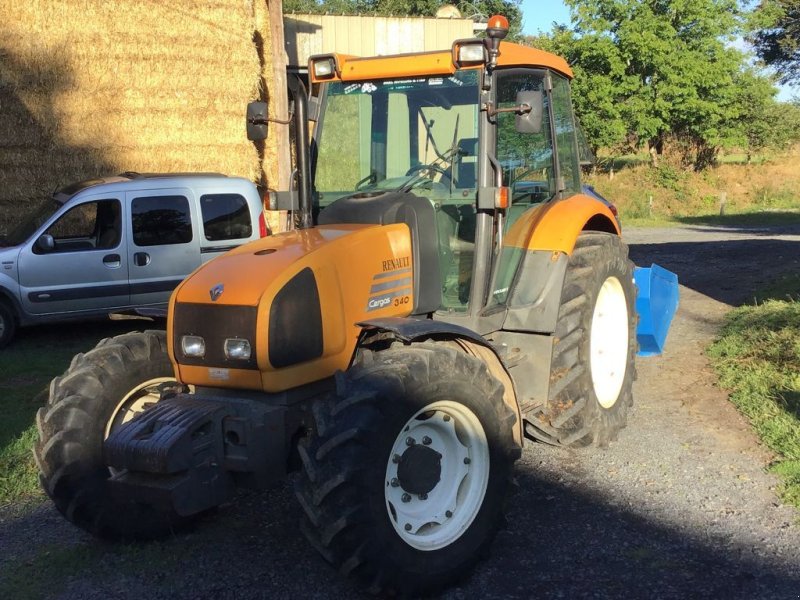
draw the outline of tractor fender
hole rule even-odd
[[[581,232],[586,230],[599,231],[620,235],[620,230],[615,217],[606,203],[584,194],[576,194],[564,199],[536,206],[525,212],[511,227],[504,241],[504,245],[525,249],[529,251],[542,251],[561,252],[570,255]]]
[[[447,322],[411,317],[389,317],[360,322],[356,324],[362,329],[353,359],[357,356],[359,348],[375,335],[382,333],[405,343],[411,344],[433,338],[483,362],[491,374],[502,384],[504,389],[503,400],[516,416],[516,422],[514,426],[514,440],[522,446],[524,440],[523,431],[523,420],[512,378],[497,351],[485,338],[468,328]]]

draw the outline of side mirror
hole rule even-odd
[[[517,112],[515,119],[515,128],[518,133],[540,134],[542,129],[544,103],[543,98],[543,92],[539,90],[533,91],[521,91],[516,94],[516,102],[517,106],[526,105],[531,109],[524,112]]]
[[[48,234],[43,234],[36,241],[35,245],[38,250],[43,253],[47,253],[52,252],[55,248],[55,244],[53,236]]]
[[[267,103],[257,101],[247,104],[247,111],[246,123],[247,131],[247,138],[252,141],[264,141],[267,137]]]

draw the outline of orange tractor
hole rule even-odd
[[[526,438],[563,446],[604,446],[624,427],[632,399],[637,317],[634,272],[614,213],[607,203],[582,192],[575,121],[570,103],[570,69],[561,57],[505,42],[507,21],[493,16],[485,39],[458,40],[448,51],[376,58],[324,55],[309,60],[310,102],[302,84],[296,81],[297,189],[272,195],[273,207],[293,210],[299,228],[242,246],[202,266],[171,295],[166,331],[120,335],[75,358],[66,374],[52,382],[50,399],[37,418],[40,438],[35,450],[44,488],[67,519],[100,537],[148,538],[166,534],[229,499],[237,486],[265,488],[296,470],[296,495],[305,513],[303,531],[325,559],[379,591],[406,594],[427,593],[463,577],[495,535],[514,466]],[[266,136],[264,107],[251,106],[248,128],[251,139]]]

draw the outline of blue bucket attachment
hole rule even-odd
[[[650,268],[635,268],[634,279],[638,289],[638,293],[636,301],[636,310],[639,316],[639,321],[637,329],[637,338],[639,346],[638,356],[650,356],[657,355],[662,353],[672,319],[678,307],[679,300],[678,279],[677,275],[653,263]]]

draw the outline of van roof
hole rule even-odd
[[[56,190],[53,194],[53,199],[60,203],[65,203],[73,197],[86,189],[103,186],[104,190],[111,192],[124,190],[133,181],[137,181],[143,189],[161,187],[167,185],[185,183],[185,179],[191,179],[194,185],[205,183],[211,183],[222,178],[229,178],[225,175],[218,173],[195,172],[189,173],[141,173],[130,171],[113,176],[88,179],[69,184]]]

